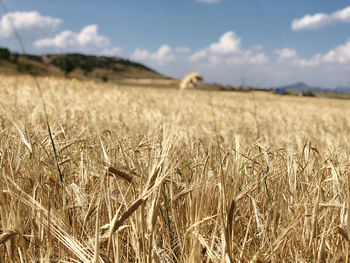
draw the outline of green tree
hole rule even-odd
[[[108,82],[108,76],[104,75],[101,77],[102,82],[103,81],[104,82]]]
[[[64,55],[62,56],[61,57],[60,63],[59,65],[62,71],[64,71],[66,78],[70,72],[74,70],[75,67],[71,60],[67,57],[69,56]]]
[[[10,52],[7,48],[0,48],[0,59],[9,60],[10,58],[11,53]]]
[[[85,63],[80,65],[81,69],[85,72],[84,73],[85,76],[92,71],[94,67],[91,63],[87,62]]]
[[[18,53],[13,53],[12,60],[12,62],[17,64],[18,63],[19,55]]]

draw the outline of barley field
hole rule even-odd
[[[273,95],[261,92],[247,93],[165,89],[128,87],[92,82],[84,82],[51,78],[38,78],[55,147],[54,153],[41,101],[33,79],[29,77],[10,77],[0,76],[0,262],[259,262],[349,262],[349,244],[350,226],[349,207],[350,101]]]

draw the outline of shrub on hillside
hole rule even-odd
[[[60,62],[59,66],[61,69],[65,74],[65,76],[68,76],[69,73],[74,70],[75,67],[71,60],[65,55],[63,55],[62,57],[61,55]]]
[[[94,68],[94,65],[91,63],[88,62],[81,64],[80,67],[84,72],[85,76],[86,75],[91,72]]]
[[[104,82],[108,82],[108,76],[104,75],[101,77],[102,82],[103,81]]]
[[[17,66],[17,71],[21,73],[27,73],[31,75],[35,75],[39,72],[37,70],[32,64],[28,63],[18,63]]]
[[[0,48],[0,59],[9,60],[10,58],[11,53],[10,53],[9,49],[5,48]]]
[[[13,63],[17,64],[18,63],[19,55],[18,53],[13,53],[12,55],[12,59],[11,59]]]

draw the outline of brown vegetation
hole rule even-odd
[[[340,100],[276,96],[266,93],[232,93],[189,90],[183,93],[173,89],[135,88],[51,78],[39,78],[57,151],[58,161],[63,177],[61,183],[46,126],[45,117],[32,79],[28,77],[0,77],[0,262],[260,262],[349,262],[349,145],[349,101]]]
[[[3,58],[0,51],[0,73],[7,74],[28,74],[40,76],[52,76],[61,77],[68,76],[73,78],[86,79],[99,79],[104,76],[111,80],[118,80],[126,78],[132,78],[136,76],[137,78],[160,79],[165,79],[166,77],[147,67],[139,63],[125,59],[114,57],[93,56],[80,54],[43,55],[43,56],[28,55],[10,54],[8,58]],[[66,68],[69,63],[70,69]],[[64,58],[65,65],[62,64]]]

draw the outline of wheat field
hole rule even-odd
[[[247,93],[207,91],[123,87],[110,84],[50,78],[39,78],[56,153],[54,152],[47,128],[46,119],[33,77],[0,77],[0,262],[279,262],[349,262],[349,160],[350,102],[346,100],[279,96],[263,92]]]

